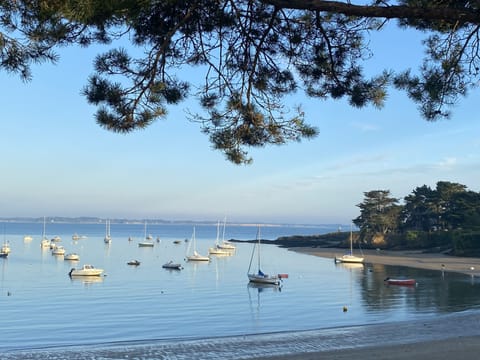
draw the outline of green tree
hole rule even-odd
[[[400,213],[402,208],[398,203],[398,199],[391,197],[389,190],[374,190],[364,193],[364,201],[357,205],[360,209],[360,215],[353,220],[354,224],[360,228],[360,232],[363,239],[371,239],[372,235],[379,234],[385,235],[397,230],[399,223]]]
[[[467,227],[471,228],[479,218],[480,210],[479,194],[468,190],[466,186],[461,184],[444,181],[438,181],[434,190],[425,185],[418,187],[409,195],[404,198],[405,204],[402,213],[402,225],[405,230],[419,230],[423,231],[442,230],[453,230]]]
[[[31,77],[30,65],[34,62],[57,61],[56,48],[72,44],[87,46],[94,43],[108,44],[119,39],[127,39],[144,54],[136,57],[123,48],[113,48],[98,56],[94,64],[94,71],[83,91],[89,103],[98,106],[96,120],[103,128],[118,132],[128,132],[146,127],[158,118],[165,117],[167,104],[177,104],[189,96],[195,96],[203,108],[203,113],[191,114],[191,118],[199,122],[215,148],[223,152],[229,160],[238,163],[249,163],[248,148],[297,141],[315,136],[318,129],[306,123],[302,109],[289,109],[284,106],[286,96],[300,90],[314,98],[347,99],[353,107],[374,106],[382,108],[390,86],[405,90],[428,121],[450,115],[448,109],[471,88],[477,88],[480,65],[479,46],[480,2],[464,0],[374,0],[363,5],[353,5],[348,1],[224,0],[149,0],[134,1],[68,0],[37,1],[27,0],[0,1],[0,67],[9,72],[18,72],[25,81]],[[368,47],[370,34],[384,29],[385,22],[398,20],[398,26],[416,29],[425,34],[425,56],[417,71],[405,69],[382,71],[370,78],[365,75],[362,65],[372,54]],[[193,67],[204,75],[199,83],[192,83],[190,79],[182,79],[180,68]]]
[[[424,185],[413,190],[412,193],[404,198],[404,207],[402,213],[402,227],[407,230],[429,231],[436,222],[436,215],[433,210],[434,206],[432,205],[435,198],[435,191],[426,185]]]
[[[439,181],[436,185],[436,213],[438,217],[438,222],[437,226],[439,230],[451,230],[459,226],[458,219],[458,209],[455,201],[456,195],[466,193],[466,186],[461,184],[444,181]]]

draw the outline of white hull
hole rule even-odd
[[[216,246],[219,247],[217,248],[228,250],[236,250],[236,249],[235,245],[232,244],[228,242],[224,242]]]
[[[6,243],[4,244],[3,244],[0,250],[1,253],[8,254],[11,252],[10,246]]]
[[[199,254],[196,250],[196,249],[195,229],[195,227],[194,226],[192,237],[192,242],[188,244],[190,249],[190,245],[193,244],[193,246],[194,250],[192,255],[187,255],[186,258],[187,261],[201,261],[206,262],[210,261],[210,257]],[[187,251],[188,253],[188,248]]]
[[[78,269],[72,268],[69,273],[70,276],[99,276],[105,271],[102,269],[96,268],[91,265],[85,265],[80,269]]]
[[[67,254],[64,256],[64,260],[77,261],[79,260],[79,255],[74,253],[69,253],[71,254]]]
[[[348,263],[362,263],[364,262],[364,258],[353,255],[353,239],[352,230],[350,230],[350,253],[346,254],[339,258],[335,257],[335,262]]]
[[[50,246],[50,240],[45,238],[45,240],[44,238],[41,242],[41,247],[44,248],[49,248]]]
[[[70,276],[100,276],[103,272],[103,270],[101,269],[89,270],[85,270],[79,269],[81,270],[74,270],[70,272]]]
[[[188,256],[186,257],[187,261],[210,261],[210,258],[208,256],[204,256],[199,254],[193,254],[195,255]]]
[[[264,275],[252,274],[248,274],[248,277],[250,281],[251,282],[263,284],[267,284],[278,285],[280,284],[280,279],[276,276]]]
[[[62,246],[59,246],[55,247],[52,251],[52,255],[63,255],[65,254],[65,250]]]
[[[363,257],[359,257],[352,255],[342,255],[344,256],[337,258],[336,256],[335,258],[335,262],[348,263],[362,263],[364,262],[364,258]]]
[[[209,248],[209,254],[212,255],[233,256],[233,250],[229,250],[220,248],[216,247],[218,248]]]
[[[138,243],[138,246],[141,247],[153,247],[154,245],[155,244],[151,241],[146,241],[148,242],[142,242]]]
[[[113,241],[112,240],[110,232],[110,220],[106,220],[106,233],[104,239],[104,243],[109,244]]]
[[[258,226],[257,232],[257,236],[258,244],[256,243],[252,251],[252,257],[251,255],[250,265],[247,274],[248,278],[251,283],[261,284],[278,285],[280,284],[281,279],[279,275],[269,275],[264,273],[260,270],[261,268],[260,259],[261,261],[260,250],[261,242],[260,233],[260,229]],[[252,262],[252,260],[255,252],[255,248],[256,249],[258,261],[258,268],[257,272],[250,273]]]

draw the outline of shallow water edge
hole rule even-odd
[[[156,359],[252,359],[270,356],[281,356],[305,353],[313,353],[337,350],[388,345],[406,344],[463,337],[480,336],[480,311],[466,311],[461,313],[449,314],[427,319],[420,320],[347,327],[342,327],[316,330],[280,333],[275,333],[241,336],[191,340],[114,343],[92,346],[87,345],[57,348],[35,349],[7,352],[2,354],[2,359],[9,360],[38,360],[42,359],[53,360],[67,359],[80,360],[135,359],[139,360]]]

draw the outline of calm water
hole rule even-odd
[[[269,245],[262,245],[263,270],[270,273],[285,273],[289,275],[281,287],[260,288],[249,286],[246,274],[253,245],[248,243],[238,243],[235,255],[227,257],[212,257],[211,263],[185,263],[187,243],[183,240],[192,236],[192,225],[148,225],[148,233],[161,240],[152,248],[137,247],[144,234],[144,224],[111,225],[112,244],[104,245],[105,224],[47,224],[47,237],[60,236],[66,251],[80,254],[80,262],[73,263],[51,254],[49,249],[39,248],[43,224],[5,224],[5,238],[10,244],[12,252],[7,259],[0,259],[0,316],[3,328],[0,344],[0,352],[78,345],[97,345],[187,339],[200,339],[263,333],[332,328],[433,317],[437,315],[477,309],[480,303],[480,282],[466,275],[422,270],[366,264],[359,267],[336,265],[331,260],[297,253]],[[334,227],[262,227],[262,238],[270,239],[293,234],[309,235],[334,231]],[[67,274],[71,267],[89,263],[104,269],[106,276],[95,279],[70,279]],[[196,226],[197,251],[206,254],[215,241],[216,226]],[[227,226],[226,239],[250,240],[255,238],[256,227]],[[383,278],[400,276],[415,277],[419,284],[415,287],[384,286]],[[183,263],[183,271],[167,271],[160,266],[170,260]],[[138,259],[142,265],[133,268],[125,263],[132,259]],[[73,233],[87,236],[84,240],[72,241]],[[32,241],[26,243],[22,237],[27,234],[34,236]],[[174,244],[172,240],[182,240],[181,244]],[[135,241],[127,241],[130,235]]]

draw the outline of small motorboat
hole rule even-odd
[[[154,246],[154,242],[150,240],[145,240],[147,241],[139,242],[138,245],[140,247],[152,247]]]
[[[26,242],[29,242],[33,240],[33,237],[29,235],[25,235],[23,239],[25,243]]]
[[[384,282],[389,285],[395,285],[412,286],[416,285],[416,280],[411,278],[407,279],[394,279],[387,277],[388,278],[384,279]]]
[[[7,254],[8,255],[11,251],[11,250],[10,246],[8,242],[4,242],[4,243],[1,247],[0,252],[3,253]]]
[[[164,267],[162,268],[169,269],[180,270],[184,268],[179,263],[175,263],[172,261],[170,261],[161,266]]]
[[[84,264],[82,268],[78,269],[74,268],[70,269],[69,276],[100,276],[104,271],[103,269],[97,268],[96,268],[92,265],[88,264]]]
[[[130,260],[132,261],[128,261],[127,264],[130,265],[134,266],[138,266],[140,265],[140,261],[136,260]]]
[[[62,246],[55,246],[52,250],[52,255],[64,255],[65,253],[66,252],[64,247]]]
[[[79,255],[75,253],[69,253],[65,255],[64,256],[64,260],[74,261],[78,261],[79,259]]]

